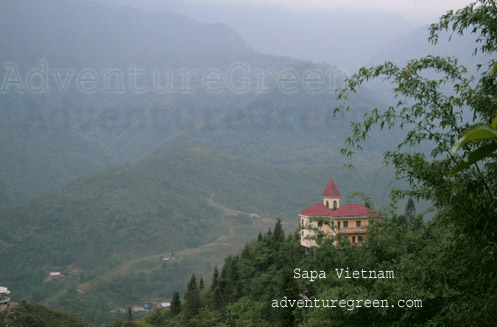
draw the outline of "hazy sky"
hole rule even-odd
[[[303,9],[307,8],[311,9],[322,8],[360,8],[369,10],[384,11],[392,11],[400,14],[410,21],[426,20],[433,22],[437,18],[450,9],[459,9],[474,1],[460,0],[377,0],[373,1],[369,0],[275,0],[251,0],[249,4],[274,4],[282,7]],[[212,2],[242,4],[247,5],[248,0],[186,0],[189,2]]]

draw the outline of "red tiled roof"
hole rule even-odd
[[[323,198],[324,196],[331,197],[340,197],[341,195],[341,194],[332,177],[331,179],[331,176],[322,194]]]
[[[359,216],[363,217],[368,216],[374,216],[379,215],[378,213],[372,210],[361,204],[348,204],[340,207],[335,210],[331,210],[331,212],[330,216],[333,217],[355,217]]]
[[[333,210],[330,209],[323,204],[321,203],[316,203],[311,206],[300,213],[301,215],[318,217],[321,216],[330,216]]]

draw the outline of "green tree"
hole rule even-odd
[[[213,290],[217,287],[219,275],[219,272],[217,266],[216,266],[213,273],[212,282],[210,288],[212,290]]]
[[[214,311],[205,306],[200,309],[198,315],[191,320],[191,324],[196,327],[227,327],[227,325],[222,322],[222,315],[220,312]]]
[[[258,302],[253,301],[246,297],[242,297],[235,303],[231,304],[227,306],[228,321],[230,327],[268,327],[272,325],[269,322],[263,319],[264,315],[264,303]]]
[[[280,218],[278,218],[274,228],[273,235],[273,239],[275,244],[278,244],[285,240],[285,235],[282,226]]]
[[[452,169],[449,176],[453,175],[475,164],[479,161],[483,160],[492,156],[497,149],[497,142],[495,142],[497,138],[497,115],[491,124],[480,123],[474,125],[467,131],[463,133],[464,136],[456,142],[451,150],[455,153],[465,144],[471,141],[480,140],[478,141],[491,140],[494,142],[490,142],[485,143],[475,150],[468,153],[466,161],[465,159]],[[494,63],[493,70],[494,75],[497,71],[497,63]]]
[[[411,197],[410,196],[406,205],[404,214],[406,221],[406,223],[410,225],[414,222],[416,215],[416,209],[413,198]]]
[[[210,292],[212,297],[210,303],[211,301],[211,307],[216,309],[220,309],[222,307],[223,303],[223,299],[224,285],[226,284],[225,279],[225,277],[221,279],[219,277],[219,272],[217,266],[216,266],[213,273],[212,283],[210,288]],[[221,271],[225,273],[225,269]]]
[[[497,7],[494,1],[481,0],[455,12],[451,10],[430,28],[430,40],[436,44],[441,31],[448,30],[461,34],[466,32],[475,33],[477,37],[475,52],[483,52],[491,58],[487,67],[482,66],[477,76],[470,76],[467,69],[459,64],[457,59],[432,56],[410,60],[405,66],[398,66],[390,62],[371,68],[362,68],[346,82],[346,87],[339,93],[339,98],[345,100],[363,84],[371,79],[382,78],[392,83],[398,101],[387,108],[381,109],[375,108],[365,114],[363,121],[353,123],[351,134],[346,137],[346,146],[341,152],[347,156],[352,155],[373,130],[398,127],[404,130],[405,136],[394,150],[386,152],[384,159],[387,164],[394,166],[397,176],[405,178],[410,182],[410,189],[393,191],[394,198],[409,196],[430,201],[436,210],[436,214],[431,224],[438,235],[421,255],[427,263],[415,267],[421,276],[428,276],[419,281],[430,292],[431,312],[422,310],[423,315],[418,317],[422,323],[437,326],[457,326],[470,325],[477,321],[480,326],[493,326],[497,317],[495,309],[495,295],[497,291],[497,282],[493,272],[497,270],[497,258],[495,248],[497,241],[497,182],[495,172],[497,168],[495,152],[485,153],[486,162],[469,165],[451,178],[447,178],[452,170],[473,154],[479,151],[482,144],[475,142],[458,142],[464,151],[460,153],[451,152],[451,145],[456,143],[462,133],[478,122],[492,122],[497,112],[497,76],[494,69],[497,64]],[[399,314],[395,321],[409,321],[413,313]],[[350,106],[344,105],[336,109],[335,113],[349,110]],[[395,255],[402,256],[400,249],[387,249]]]
[[[128,307],[127,315],[128,313],[127,320],[128,324],[131,324],[134,320],[132,311],[131,307]]]
[[[172,298],[170,310],[172,316],[174,316],[178,315],[181,311],[181,303],[179,293],[176,291],[175,291]]]
[[[187,286],[184,296],[184,300],[183,310],[185,318],[189,320],[190,319],[197,315],[199,310],[201,306],[200,299],[200,294],[198,286],[195,275],[193,274]]]

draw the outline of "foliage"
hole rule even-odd
[[[398,102],[384,110],[374,109],[364,116],[364,121],[353,124],[353,130],[342,153],[351,156],[354,149],[359,148],[372,129],[398,126],[406,131],[406,135],[397,148],[385,154],[385,162],[395,167],[397,176],[407,178],[411,186],[410,190],[397,190],[396,196],[411,196],[431,201],[438,212],[433,223],[440,232],[440,252],[445,257],[438,257],[441,262],[451,257],[450,264],[459,266],[465,275],[442,266],[436,261],[433,265],[438,267],[435,272],[449,271],[433,278],[445,285],[445,293],[432,296],[437,302],[436,314],[429,320],[432,325],[467,325],[479,317],[479,325],[491,325],[496,313],[493,309],[494,295],[497,288],[493,274],[497,266],[494,248],[497,241],[497,204],[495,196],[497,190],[495,154],[489,154],[484,165],[475,164],[452,178],[447,178],[454,166],[459,164],[468,153],[471,162],[475,153],[482,154],[478,144],[466,141],[477,136],[482,125],[470,130],[471,124],[481,121],[491,121],[496,114],[497,108],[494,100],[497,80],[493,70],[496,60],[491,58],[487,67],[477,76],[467,76],[467,69],[458,64],[457,59],[429,56],[409,61],[403,68],[388,62],[373,68],[363,68],[349,79],[340,97],[345,100],[348,94],[370,79],[381,78],[393,83]],[[475,53],[480,51],[493,57],[497,48],[496,28],[497,10],[493,1],[480,1],[456,12],[449,12],[431,27],[431,40],[436,42],[440,31],[449,29],[457,33],[470,32],[478,35]],[[463,145],[464,152],[461,156],[453,153],[450,148],[465,130],[469,130],[468,137],[456,145]],[[429,154],[418,150],[420,145],[432,147]],[[464,254],[459,251],[467,245],[471,250]],[[433,266],[428,266],[422,274],[429,274]],[[346,105],[335,111],[348,110]],[[448,280],[448,275],[461,277]],[[428,73],[435,73],[435,77],[427,77]],[[479,282],[468,283],[469,279]]]
[[[277,167],[228,156],[188,144],[182,144],[176,148],[131,165],[118,166],[97,174],[74,181],[61,192],[43,195],[22,206],[0,209],[0,221],[3,227],[0,231],[0,258],[3,263],[0,268],[5,284],[15,291],[16,297],[42,301],[55,298],[66,300],[50,302],[58,307],[76,312],[89,310],[87,318],[100,316],[97,297],[103,296],[108,305],[123,306],[148,299],[152,296],[167,298],[183,283],[184,274],[190,275],[189,266],[165,265],[163,270],[155,265],[136,271],[120,271],[122,264],[138,257],[147,257],[209,243],[228,231],[225,220],[226,208],[269,216],[275,214],[287,220],[296,212],[314,201],[315,193],[319,194],[322,182],[330,173],[345,186],[340,190],[345,194],[353,190],[351,184],[345,183],[347,170],[336,166],[304,167]],[[92,285],[93,294],[67,293],[60,297],[61,293],[74,279],[42,284],[49,271],[63,271],[72,265],[81,269],[78,278],[86,291]],[[374,171],[362,170],[350,180],[353,185],[363,181],[363,175],[369,182],[374,179]],[[371,193],[381,195],[389,177],[387,173],[380,192],[373,192],[372,183],[361,184]],[[104,278],[108,271],[113,271],[112,278]],[[223,251],[218,257],[219,263],[225,255]],[[247,218],[247,224],[252,225],[252,220]],[[274,231],[278,239],[279,228]]]
[[[272,325],[264,319],[265,304],[263,302],[253,301],[246,297],[242,297],[236,302],[232,304],[227,305],[226,309],[227,313],[229,326],[236,327],[268,327]]]
[[[155,312],[146,320],[156,326],[166,326],[185,323],[195,326],[250,326],[254,325],[267,326],[294,326],[296,322],[292,312],[276,312],[268,305],[271,299],[285,292],[293,290],[286,295],[298,296],[295,292],[296,283],[290,278],[289,266],[297,264],[304,256],[298,240],[293,235],[285,236],[283,230],[279,231],[282,223],[278,220],[273,231],[269,231],[259,240],[255,240],[247,244],[240,254],[227,257],[220,273],[214,272],[210,288],[205,289],[198,298],[198,286],[193,276],[187,286],[185,293],[185,300],[181,313],[177,316],[171,315],[171,310],[167,309],[166,313]],[[187,306],[193,306],[187,312]],[[201,303],[197,302],[200,297]]]
[[[181,303],[179,295],[180,294],[176,291],[175,291],[172,298],[170,310],[172,316],[174,316],[178,315],[181,311]]]
[[[463,133],[464,136],[456,142],[452,148],[452,151],[455,152],[468,142],[475,140],[490,140],[497,139],[497,115],[491,124],[485,124],[481,123],[473,125],[469,130]],[[468,154],[468,158],[460,163],[450,171],[449,176],[453,175],[464,169],[465,169],[479,161],[491,156],[497,149],[497,144],[494,140],[494,142],[483,145]],[[494,63],[493,73],[495,73],[497,63]]]
[[[50,327],[54,326],[67,327],[89,327],[90,323],[77,315],[58,310],[56,310],[33,303],[27,302],[18,302],[11,307],[10,309],[0,312],[0,326],[3,327],[13,326],[18,327],[30,327],[34,326],[41,327]]]
[[[188,320],[197,315],[199,311],[201,306],[200,299],[200,291],[196,279],[195,275],[192,275],[190,281],[187,286],[184,296],[183,313],[184,317]]]

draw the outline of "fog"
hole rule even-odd
[[[354,71],[367,63],[392,41],[428,23],[432,23],[447,10],[461,7],[468,1],[440,1],[435,3],[426,1],[375,1],[373,6],[363,1],[340,2],[318,1],[302,2],[284,1],[253,2],[249,4],[239,1],[184,1],[180,0],[166,1],[150,0],[146,1],[126,0],[98,0],[109,5],[120,6],[129,6],[149,11],[172,11],[182,13],[200,21],[209,23],[218,22],[226,24],[238,32],[243,39],[258,52],[290,57],[335,65],[348,72]]]

